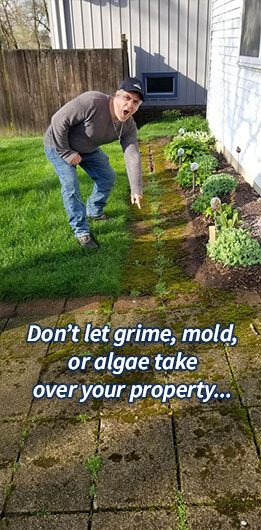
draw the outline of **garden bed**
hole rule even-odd
[[[187,238],[185,244],[185,248],[187,252],[186,265],[186,270],[188,274],[196,279],[196,281],[209,287],[217,287],[229,290],[245,290],[261,294],[261,265],[254,265],[250,267],[228,267],[219,262],[215,262],[206,255],[206,245],[208,241],[209,233],[209,225],[214,223],[202,215],[196,215],[190,208],[192,201],[192,193],[183,189],[181,193],[187,200],[189,220]],[[218,172],[224,172],[229,173],[236,177],[238,182],[238,186],[235,192],[235,201],[234,206],[239,209],[244,226],[250,230],[252,235],[258,239],[261,244],[261,198],[249,184],[228,163],[223,156],[218,154],[219,168]]]

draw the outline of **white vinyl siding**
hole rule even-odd
[[[247,67],[241,64],[239,58],[241,34],[241,23],[243,0],[213,0],[212,11],[210,54],[210,66],[207,108],[207,115],[211,129],[223,151],[238,168],[238,163],[245,177],[261,193],[261,71],[254,67]],[[241,150],[239,156],[236,151],[239,146]]]

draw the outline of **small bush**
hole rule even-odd
[[[234,267],[241,266],[245,267],[257,264],[261,264],[261,247],[256,239],[251,238],[250,233],[243,229],[231,228],[226,228],[219,231],[217,239],[214,244],[207,243],[207,253],[213,260],[222,262],[225,265]]]
[[[177,122],[176,120],[175,126],[179,128],[176,133],[177,135],[179,129],[182,128],[187,132],[192,132],[197,131],[202,133],[203,132],[210,134],[210,130],[209,127],[208,122],[206,119],[199,115],[195,115],[191,116],[187,116],[180,118]]]
[[[208,193],[202,193],[195,201],[191,206],[191,208],[194,212],[199,213],[205,214],[207,213],[209,215],[210,202],[212,198],[212,195]]]
[[[236,178],[229,174],[223,173],[213,175],[206,180],[202,187],[202,193],[211,193],[212,197],[221,195],[225,194],[229,194],[236,188],[237,184]]]
[[[165,151],[165,156],[170,160],[174,162],[179,162],[178,149],[183,148],[184,150],[183,161],[193,162],[195,158],[204,154],[209,154],[208,137],[205,133],[199,134],[190,133],[186,133],[182,136],[176,136],[171,143],[166,146]]]
[[[203,155],[196,157],[193,161],[198,163],[199,168],[196,174],[195,184],[198,186],[202,185],[209,176],[211,176],[211,172],[217,168],[218,162],[216,158],[211,155],[203,154]],[[180,186],[185,187],[191,187],[193,179],[192,173],[190,167],[190,162],[184,162],[181,166],[177,174],[176,178]]]

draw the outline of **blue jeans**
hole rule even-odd
[[[113,187],[115,179],[115,173],[109,162],[108,157],[100,148],[88,154],[82,155],[82,161],[80,165],[87,174],[91,177],[94,182],[92,193],[87,202],[87,206],[83,203],[81,198],[76,167],[69,164],[60,157],[55,149],[50,147],[45,146],[45,152],[47,157],[51,162],[60,181],[62,187],[61,192],[71,228],[73,229],[76,237],[82,236],[90,233],[87,217],[96,217],[102,214],[108,197]]]

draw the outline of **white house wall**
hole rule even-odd
[[[213,0],[212,11],[212,21],[210,55],[210,66],[207,108],[207,117],[212,131],[219,143],[220,148],[230,160],[243,174],[250,183],[261,193],[261,69],[247,68],[239,64],[239,52],[241,25],[241,16],[243,4],[243,0]],[[236,150],[238,146],[242,151],[238,154]]]
[[[53,48],[121,48],[121,34],[127,34],[129,61],[131,75],[136,75],[141,78],[143,73],[179,72],[178,89],[178,99],[159,99],[145,102],[149,105],[206,105],[207,74],[208,68],[208,46],[211,0],[49,0],[49,10],[52,21]],[[66,28],[66,38],[65,40],[62,31],[64,23]]]

